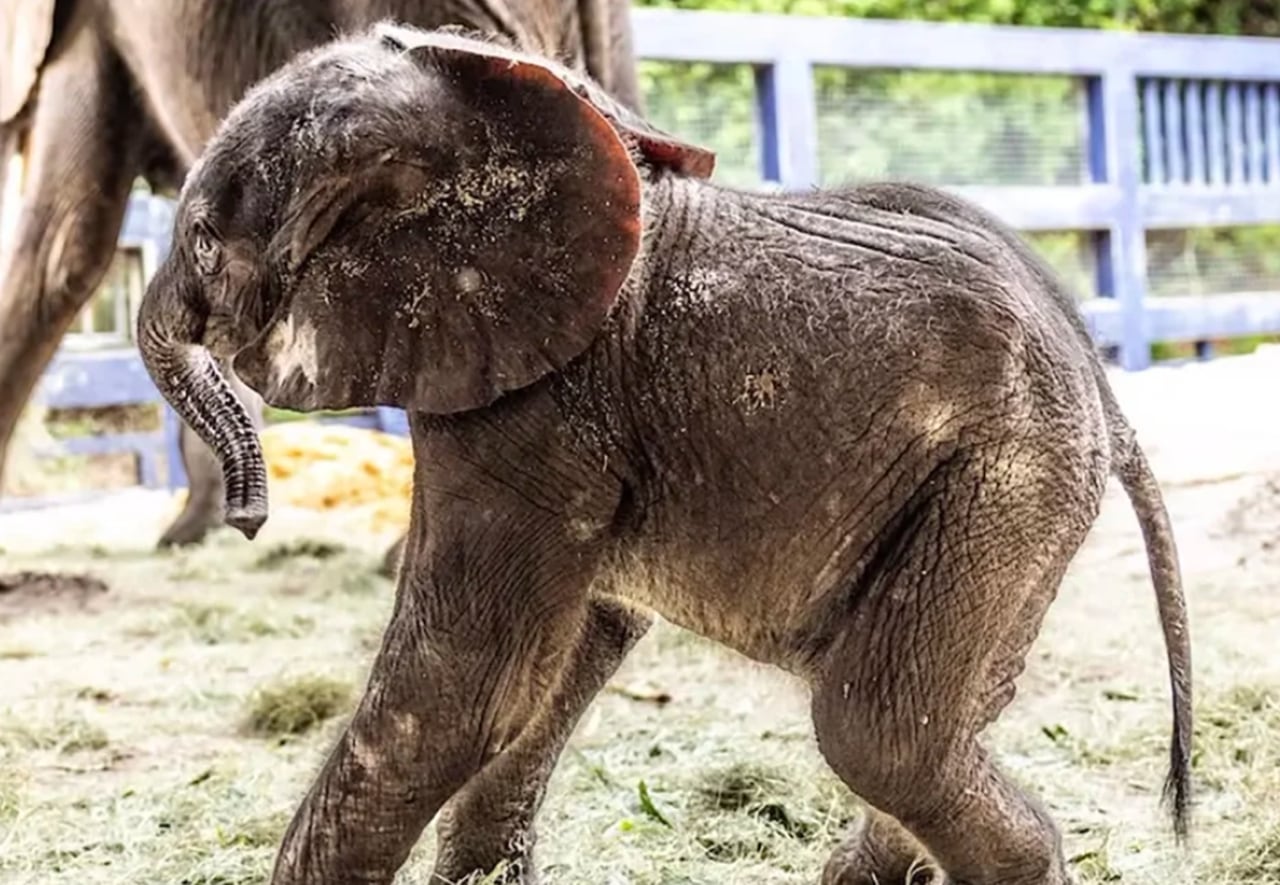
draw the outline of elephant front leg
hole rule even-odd
[[[528,884],[538,881],[532,855],[535,842],[534,819],[540,807],[548,780],[559,756],[585,710],[652,623],[649,616],[605,600],[593,600],[579,640],[549,696],[542,700],[519,736],[474,776],[443,810],[438,831],[438,849],[433,884],[466,882],[470,876],[487,874],[505,864],[503,882]]]
[[[451,650],[424,643],[414,618],[400,614],[390,626],[363,699],[346,730],[293,819],[285,835],[272,878],[273,885],[384,885],[391,882],[421,833],[438,810],[481,764],[485,753],[485,734],[475,699],[459,689],[461,684],[498,663],[475,655],[462,659]]]
[[[345,733],[291,823],[277,861],[273,885],[383,885],[390,882],[426,826],[452,796],[479,775],[475,789],[463,794],[446,829],[462,841],[446,840],[445,853],[458,867],[506,858],[502,827],[486,831],[478,819],[487,809],[516,807],[515,830],[529,831],[519,815],[535,808],[549,769],[576,716],[633,639],[631,625],[617,617],[617,636],[604,635],[601,646],[583,639],[609,627],[615,615],[600,618],[587,593],[601,554],[596,541],[583,541],[570,531],[566,516],[540,490],[511,492],[488,481],[470,482],[455,465],[415,485],[415,504],[394,613],[364,696]],[[524,776],[533,779],[532,801],[526,785],[507,782]],[[435,506],[422,506],[423,486],[435,496]]]
[[[537,654],[521,655],[525,642],[504,644],[496,638],[510,633],[492,633],[486,643],[468,628],[465,641],[455,641],[426,627],[415,606],[403,604],[390,627],[363,699],[338,744],[287,830],[272,879],[273,885],[380,885],[390,883],[423,831],[442,806],[491,759],[513,726],[507,713],[534,690],[537,673],[558,670],[564,661],[564,642],[557,657],[555,633],[567,634],[581,623],[581,608],[573,626],[546,623]]]

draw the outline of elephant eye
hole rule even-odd
[[[221,268],[221,248],[219,244],[211,235],[204,231],[199,231],[195,234],[193,247],[194,255],[198,267],[201,273],[207,276],[212,276],[218,273]]]

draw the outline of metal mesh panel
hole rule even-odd
[[[116,251],[111,264],[101,284],[81,313],[66,337],[67,346],[75,349],[98,346],[116,346],[131,342],[134,336],[133,313],[145,287],[140,253],[133,249],[121,249]]]
[[[1074,78],[991,74],[964,74],[917,71],[888,72],[823,67],[816,70],[821,181],[825,185],[880,178],[901,178],[946,185],[1074,185],[1086,179],[1086,104],[1083,86]]]
[[[823,181],[828,186],[891,175],[942,184],[1076,184],[1083,179],[1085,149],[1083,89],[1071,78],[868,72],[822,68],[816,72]],[[716,181],[753,187],[763,182],[758,162],[761,150],[753,70],[747,65],[692,64],[642,61],[640,71],[647,116],[661,128],[718,151]],[[1096,260],[1088,232],[1035,232],[1026,236],[1081,300],[1096,295]],[[956,149],[959,140],[966,144],[965,153]],[[973,119],[987,120],[974,128]]]
[[[761,149],[755,99],[754,71],[747,65],[715,65],[703,63],[678,63],[643,60],[639,67],[642,92],[647,118],[659,128],[717,152],[715,180],[725,184],[750,187],[761,183],[760,162]]]
[[[1079,231],[1039,231],[1023,235],[1057,274],[1077,300],[1086,300],[1097,296],[1097,257],[1093,246],[1094,240],[1091,232]]]
[[[1157,296],[1199,295],[1280,290],[1280,224],[1243,227],[1148,231],[1146,237],[1148,265],[1148,292]]]

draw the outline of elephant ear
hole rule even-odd
[[[308,411],[386,405],[439,414],[479,408],[566,365],[590,346],[609,316],[640,247],[641,191],[639,172],[623,139],[601,110],[542,62],[479,52],[466,45],[423,48],[418,65],[421,124],[397,131],[394,147],[361,162],[354,176],[323,178],[297,199],[276,239],[291,282],[263,332],[235,357],[239,376],[274,406]]]
[[[55,0],[8,0],[0,5],[0,126],[12,122],[23,110],[33,93],[54,34]]]
[[[545,58],[535,58],[484,38],[471,38],[451,27],[429,31],[385,23],[374,27],[374,33],[384,46],[394,51],[411,52],[426,63],[450,67],[488,68],[491,72],[503,65],[533,65],[559,80],[594,106],[610,123],[635,154],[641,165],[703,179],[710,178],[714,170],[716,157],[713,151],[680,139],[655,127],[638,114],[636,110],[600,86],[595,80]],[[627,5],[615,3],[605,15],[627,14]],[[597,18],[602,11],[596,9],[589,14]]]

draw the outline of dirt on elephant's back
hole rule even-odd
[[[0,623],[19,616],[35,613],[45,613],[86,608],[94,599],[109,591],[106,583],[92,575],[72,573],[22,571],[0,574]]]

